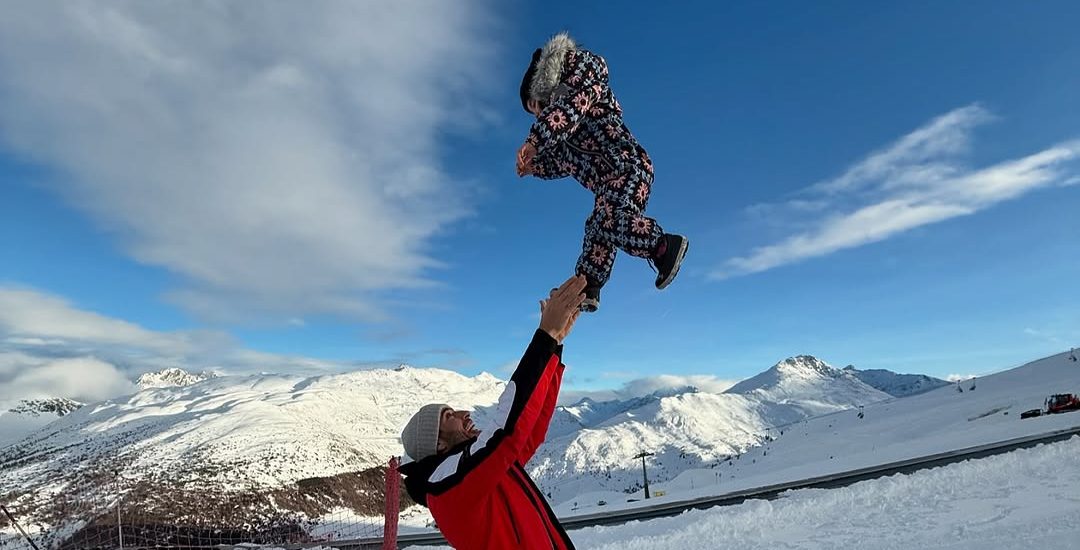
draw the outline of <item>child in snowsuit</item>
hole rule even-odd
[[[576,273],[585,275],[588,281],[583,311],[597,311],[600,290],[608,281],[618,249],[648,260],[658,272],[655,285],[659,290],[668,286],[676,276],[688,246],[684,236],[665,233],[658,223],[644,214],[654,176],[653,167],[648,155],[623,122],[621,109],[608,85],[608,69],[603,57],[579,47],[565,32],[551,38],[543,48],[536,50],[522,81],[520,93],[523,109],[537,117],[518,153],[517,170],[519,176],[532,175],[544,179],[555,179],[572,176],[595,195],[594,210],[586,221],[583,249],[576,266]]]

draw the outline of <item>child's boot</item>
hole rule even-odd
[[[678,272],[688,247],[688,239],[683,236],[674,234],[664,234],[651,260],[654,264],[658,273],[655,283],[656,289],[664,289],[673,281]]]

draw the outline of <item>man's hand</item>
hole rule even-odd
[[[559,343],[569,334],[580,313],[579,307],[586,296],[583,292],[586,285],[586,278],[582,275],[575,275],[566,281],[558,288],[552,290],[548,299],[540,301],[541,313],[540,329],[546,332]]]
[[[531,143],[525,142],[519,149],[517,153],[516,167],[517,175],[520,177],[533,174],[533,160],[537,153],[536,149]]]

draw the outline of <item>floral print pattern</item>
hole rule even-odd
[[[594,191],[596,195],[593,212],[585,222],[585,234],[582,253],[577,263],[576,272],[586,274],[591,281],[602,287],[610,277],[616,254],[619,249],[634,256],[646,258],[651,257],[664,234],[662,228],[655,220],[644,215],[644,210],[648,200],[652,176],[643,170],[639,170],[629,175],[605,180]],[[621,186],[614,186],[614,182],[621,182]]]
[[[594,210],[586,222],[582,252],[577,263],[577,272],[585,274],[595,283],[603,286],[609,278],[618,249],[639,257],[650,257],[663,236],[663,230],[656,220],[644,216],[654,176],[651,160],[624,123],[621,109],[608,85],[608,70],[605,59],[595,53],[579,49],[569,51],[564,60],[560,83],[549,102],[530,129],[527,141],[538,150],[533,162],[533,175],[545,179],[555,179],[572,176],[596,195]]]

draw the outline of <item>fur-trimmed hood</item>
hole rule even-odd
[[[577,49],[577,45],[567,32],[561,32],[551,37],[542,49],[529,89],[530,97],[542,103],[548,103],[553,93],[559,84],[561,74],[565,64],[566,54]]]

